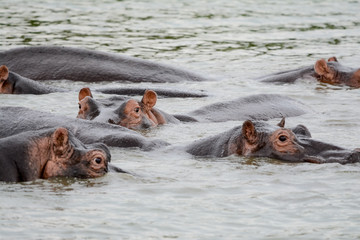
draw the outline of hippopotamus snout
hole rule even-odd
[[[333,145],[311,139],[302,139],[298,142],[303,146],[305,150],[305,154],[303,160],[304,162],[321,163],[329,163],[336,162],[342,164],[360,162],[360,150],[358,149],[352,150],[346,149]]]
[[[349,154],[345,160],[347,161],[344,163],[351,163],[360,162],[360,149],[356,149],[354,150]]]

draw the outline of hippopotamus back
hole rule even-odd
[[[232,100],[211,104],[186,114],[200,121],[223,122],[233,120],[243,120],[247,119],[266,120],[274,118],[297,116],[304,114],[309,110],[304,104],[296,100],[283,95],[273,94],[260,94],[256,95],[252,95],[247,97],[242,97]]]
[[[94,82],[101,81],[141,82],[170,82],[193,81],[201,81],[212,80],[209,78],[203,77],[192,72],[168,65],[153,62],[141,59],[118,54],[82,49],[66,47],[48,46],[40,46],[38,47],[22,47],[0,52],[0,65],[7,65],[13,71],[25,77],[36,80],[49,80],[66,79],[76,81]]]
[[[123,127],[106,123],[88,121],[81,119],[74,119],[43,112],[28,109],[21,107],[0,107],[0,138],[2,138],[23,132],[33,130],[40,130],[45,128],[64,127],[68,129],[81,141],[86,144],[103,143],[109,146],[120,147],[138,147],[144,150],[148,150],[168,144],[166,142],[159,140],[147,138],[136,132]]]

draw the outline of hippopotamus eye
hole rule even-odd
[[[102,159],[98,157],[93,160],[98,164],[100,164],[102,161]]]
[[[137,114],[140,110],[140,108],[138,106],[136,109],[135,107],[135,111]]]
[[[280,135],[282,136],[278,136],[280,137],[278,138],[281,142],[285,142],[287,139],[288,138],[284,135]]]

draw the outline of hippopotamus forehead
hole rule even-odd
[[[73,146],[73,147],[81,152],[88,152],[89,150],[100,151],[104,152],[107,156],[109,154],[110,156],[110,152],[108,148],[105,144],[100,143],[90,144],[85,144],[80,140],[76,137],[74,135],[71,130],[68,133],[68,138],[69,144]]]
[[[119,96],[114,96],[109,98],[103,99],[97,99],[96,101],[102,105],[106,107],[113,107],[111,106],[117,107],[124,103],[125,102],[130,99],[129,97]]]
[[[328,62],[327,61],[327,65],[335,70],[339,72],[350,72],[354,71],[354,68],[353,68],[346,66],[343,65],[338,62],[332,61]]]
[[[253,121],[253,123],[257,132],[270,133],[271,133],[277,130],[278,128],[279,130],[279,127],[275,125],[272,125],[262,121]]]

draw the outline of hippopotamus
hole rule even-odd
[[[54,88],[46,85],[24,77],[18,74],[8,70],[8,68],[3,64],[0,68],[0,94],[46,94],[54,92],[65,91],[62,89]]]
[[[33,131],[40,130],[45,128],[64,127],[73,133],[79,140],[85,144],[90,144],[103,143],[110,147],[123,147],[121,148],[137,147],[143,150],[150,150],[168,145],[168,143],[164,141],[150,138],[146,138],[139,133],[120,126],[104,123],[87,121],[82,119],[75,119],[43,112],[32,110],[22,107],[0,107],[0,138],[3,138],[23,132],[33,130]]]
[[[146,90],[140,101],[130,98],[123,98],[115,97],[109,99],[95,100],[89,88],[82,88],[79,93],[79,109],[77,117],[78,118],[114,124],[133,129],[139,129],[152,127],[168,123],[191,122],[221,122],[233,120],[244,120],[248,118],[262,120],[267,120],[272,118],[296,116],[302,115],[308,111],[307,107],[301,103],[295,100],[285,96],[274,94],[261,94],[238,98],[234,100],[211,104],[185,114],[180,114],[172,115],[154,107],[157,101],[157,95],[155,91],[151,90]]]
[[[107,81],[130,82],[155,82],[159,83],[170,82],[195,81],[208,81],[212,79],[192,72],[165,64],[156,63],[150,61],[118,54],[69,47],[49,46],[34,46],[32,47],[22,47],[0,52],[0,65],[6,65],[15,72],[25,77],[36,80],[53,80],[64,79],[76,81],[92,82]]]
[[[138,129],[147,128],[171,122],[176,123],[180,121],[173,116],[162,111],[154,107],[157,100],[157,93],[151,90],[146,90],[140,102],[131,98],[112,98],[104,100],[95,100],[92,96],[91,90],[88,88],[82,88],[79,93],[79,111],[77,117],[78,118],[114,124],[133,129]]]
[[[85,145],[80,141],[69,131],[65,128],[59,127],[60,128],[46,129],[35,131],[28,131],[0,139],[0,181],[15,182],[31,181],[37,179],[47,179],[53,177],[68,177],[89,178],[100,177],[107,173],[111,156],[108,148],[103,144]]]
[[[55,92],[62,92],[69,91],[69,89],[51,87],[45,84],[22,76],[14,72],[10,71],[7,66],[3,65],[0,68],[0,94],[47,94]],[[209,96],[206,93],[197,91],[199,92],[181,90],[163,89],[155,89],[160,96],[169,97],[179,97],[186,98],[188,97],[197,98]],[[96,89],[95,91],[108,94],[126,95],[130,96],[144,94],[142,93],[147,89],[143,88],[128,87],[126,88],[119,88],[104,88]]]
[[[350,150],[330,144],[316,140],[311,138],[311,132],[303,125],[299,125],[293,128],[285,128],[285,119],[283,118],[277,126],[273,126],[263,121],[256,121],[246,120],[243,124],[223,133],[196,141],[186,147],[186,151],[191,154],[197,156],[225,157],[234,154],[247,157],[267,157],[290,162],[330,163],[334,162],[342,164],[360,162],[360,149]]]
[[[346,85],[355,88],[360,88],[360,68],[353,68],[344,66],[339,63],[336,57],[332,57],[327,60],[323,59],[317,60],[313,66],[309,66],[287,71],[280,72],[270,75],[259,78],[258,80],[265,82],[284,83],[294,83],[297,79],[306,78],[315,78],[319,81],[324,83],[328,83],[334,85]]]

